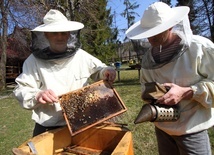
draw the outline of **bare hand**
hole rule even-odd
[[[52,90],[48,89],[49,90],[45,90],[38,93],[35,98],[39,103],[44,104],[58,102],[58,96],[56,96],[56,95]]]
[[[181,87],[175,84],[171,83],[166,83],[162,84],[166,87],[169,87],[170,89],[167,93],[158,99],[157,102],[161,104],[171,105],[175,105],[179,103],[182,99],[188,99],[192,98],[193,94],[193,90],[189,87]]]
[[[115,69],[109,67],[107,68],[106,68],[103,74],[104,76],[104,80],[106,80],[111,83],[113,83],[116,78],[116,73]]]

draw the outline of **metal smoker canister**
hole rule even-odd
[[[180,116],[180,112],[179,111],[178,106],[168,106],[164,105],[150,104],[146,104],[142,106],[142,108],[134,122],[136,124],[148,121],[152,122],[156,121],[157,122],[165,122],[174,121],[178,120]]]

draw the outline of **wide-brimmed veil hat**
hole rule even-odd
[[[182,6],[172,8],[166,4],[162,2],[156,2],[152,4],[144,11],[144,13],[141,19],[141,20],[132,25],[126,32],[126,36],[130,39],[136,40],[137,39],[141,39],[148,38],[163,32],[171,28],[183,20],[188,14],[190,9],[188,8],[190,7]]]
[[[79,48],[81,48],[80,35],[80,31],[84,26],[82,23],[74,21],[69,21],[60,11],[53,9],[52,9],[47,12],[48,13],[44,16],[43,21],[45,23],[37,27],[32,30],[31,31],[32,38],[31,49],[33,51],[33,55],[38,58],[41,59],[48,60],[52,60],[50,61],[57,59],[70,57],[74,55]],[[49,49],[50,43],[49,41],[44,34],[46,32],[69,32],[70,34],[69,38],[67,41],[67,47],[65,51],[59,53],[55,53],[50,50]]]
[[[44,24],[43,24],[33,29],[32,31],[47,32],[61,32],[74,31],[82,29],[85,26],[82,23],[74,21],[69,21],[60,11],[53,9],[52,9],[44,16],[43,21]]]

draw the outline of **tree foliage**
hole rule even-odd
[[[140,5],[136,3],[138,2],[135,2],[131,3],[130,0],[124,0],[123,4],[125,5],[125,9],[121,14],[122,17],[126,18],[127,22],[127,28],[128,28],[132,25],[133,25],[135,21],[135,17],[140,15],[137,13],[136,14],[135,8],[136,10],[139,6]],[[124,32],[126,31],[125,29]]]
[[[214,2],[213,0],[200,0],[196,1],[192,0],[176,0],[178,1],[177,6],[188,6],[190,7],[189,20],[190,18],[191,27],[193,31],[193,34],[201,35],[206,37],[214,41]]]
[[[2,75],[0,81],[1,86],[5,86],[5,77],[6,63],[7,57],[6,53],[7,45],[7,37],[13,32],[15,27],[25,28],[30,30],[41,24],[42,24],[44,15],[51,9],[58,9],[71,20],[82,22],[85,26],[81,33],[82,48],[93,55],[104,61],[115,53],[117,38],[118,31],[117,28],[111,29],[112,21],[112,16],[110,13],[110,9],[106,9],[107,4],[108,0],[18,0],[20,1],[12,0],[2,0],[0,3],[1,7],[0,9],[0,13],[1,43],[1,50],[3,50],[1,57],[1,62],[0,67]]]
[[[107,0],[89,0],[85,1],[81,1],[83,2],[78,4],[80,5],[74,10],[75,17],[75,20],[82,22],[85,26],[83,30],[81,32],[81,40],[83,44],[83,48],[90,53],[95,56],[104,61],[115,52],[115,48],[114,43],[115,43],[117,39],[116,34],[117,36],[117,30],[113,29],[111,29],[111,26],[113,18],[111,14],[110,13],[110,9],[106,9],[107,4]]]
[[[171,0],[159,0],[169,5],[170,7],[171,5]]]
[[[5,88],[6,84],[6,70],[7,56],[8,42],[7,44],[8,37],[13,31],[15,27],[24,27],[28,28],[32,27],[32,26],[39,17],[40,16],[31,16],[36,12],[41,12],[43,11],[38,9],[40,8],[38,3],[32,0],[24,1],[26,0],[15,1],[17,0],[2,0],[0,3],[0,27],[1,33],[0,31],[1,36],[0,40],[1,46],[1,55],[0,68],[1,72],[0,81],[0,88],[1,90]],[[16,44],[19,46],[20,42]]]
[[[137,2],[134,1],[132,4],[130,1],[131,0],[124,0],[125,10],[120,14],[127,19],[127,26],[129,27],[134,24],[135,20],[135,17],[140,15],[137,13],[136,13],[135,9],[139,7],[139,3],[138,5]],[[138,60],[139,58],[140,60],[139,55],[143,53],[142,51],[144,51],[144,47],[142,47],[142,40],[129,40],[131,43],[133,47],[134,52],[135,51],[138,58]],[[129,49],[129,55],[131,58],[131,50],[133,50],[129,48],[128,51]],[[126,41],[127,39],[128,38],[123,39]]]

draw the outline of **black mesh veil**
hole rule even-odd
[[[70,37],[67,44],[67,49],[65,52],[59,53],[54,53],[50,51],[48,47],[49,47],[49,43],[44,34],[44,32],[32,31],[32,40],[31,49],[35,57],[42,59],[48,60],[55,59],[63,58],[72,56],[81,46],[80,39],[80,30],[76,30],[78,31],[71,31],[70,33]]]
[[[152,55],[152,51],[151,53],[152,47],[146,52],[144,54],[142,57],[142,68],[147,69],[156,69],[161,67],[167,64],[168,63],[172,62],[179,58],[190,46],[191,41],[192,37],[192,30],[191,32],[188,16],[186,16],[182,21],[173,27],[172,32],[178,35],[181,40],[178,47],[174,52],[173,56],[168,60],[160,63],[156,63],[153,58]]]

